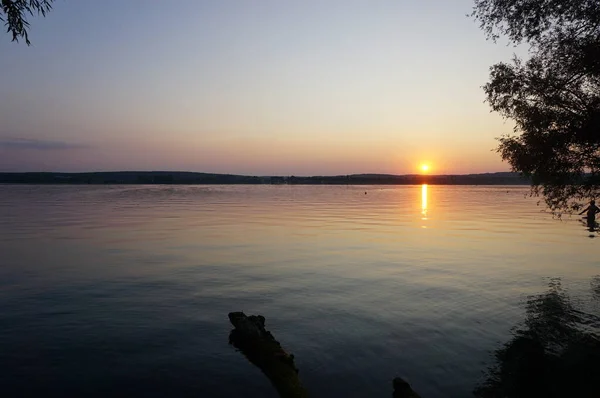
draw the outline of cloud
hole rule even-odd
[[[42,151],[55,150],[81,149],[86,147],[85,145],[60,141],[44,140],[20,138],[4,138],[0,137],[0,149],[30,150],[38,150]]]

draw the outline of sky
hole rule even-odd
[[[172,170],[259,175],[331,175],[361,173],[418,173],[421,164],[428,163],[432,174],[459,174],[510,170],[496,152],[497,137],[512,132],[512,123],[491,112],[481,87],[488,81],[490,65],[510,59],[516,50],[505,43],[488,41],[476,22],[468,16],[473,0],[237,0],[215,1],[185,0],[159,1],[135,0],[58,0],[47,17],[29,17],[31,46],[12,42],[8,34],[0,33],[0,157],[0,171],[57,171]]]

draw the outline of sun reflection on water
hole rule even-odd
[[[421,205],[422,213],[421,211],[422,216],[422,220],[427,220],[427,216],[428,198],[427,193],[428,195],[428,187],[427,183],[422,185],[421,194]]]

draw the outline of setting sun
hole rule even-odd
[[[421,171],[424,172],[430,171],[429,170],[430,168],[428,164],[422,164],[420,167]]]

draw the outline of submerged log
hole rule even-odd
[[[399,377],[395,377],[393,381],[393,386],[394,390],[393,394],[393,398],[421,398],[412,388],[406,381]]]
[[[229,338],[230,343],[244,354],[248,360],[260,369],[267,376],[282,398],[305,398],[309,395],[300,382],[297,369],[294,362],[294,356],[286,352],[270,332],[265,329],[265,318],[261,316],[247,316],[242,312],[229,312],[229,319],[234,328],[231,332]]]
[[[282,398],[307,398],[309,395],[300,382],[298,375],[299,370],[295,366],[293,355],[286,352],[281,345],[265,327],[265,318],[260,315],[246,315],[242,312],[232,312],[227,315],[234,328],[229,335],[229,342],[242,352],[250,362],[256,366],[267,376]],[[397,376],[393,381],[393,398],[421,398],[407,382]]]

